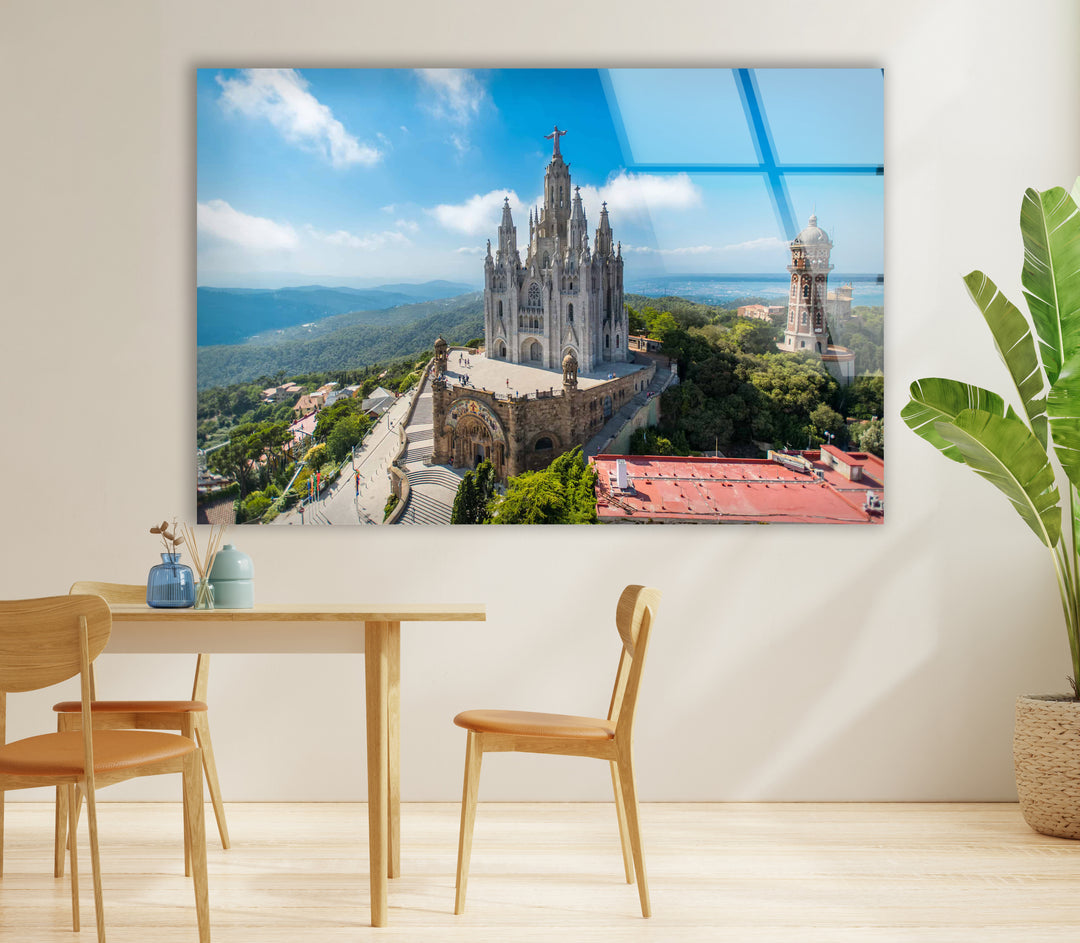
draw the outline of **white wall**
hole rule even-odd
[[[483,705],[602,713],[616,654],[611,612],[625,582],[652,582],[666,593],[646,676],[636,743],[644,799],[1012,799],[1010,747],[1013,697],[1019,692],[1061,690],[1068,662],[1052,574],[1039,545],[991,487],[943,461],[904,428],[897,417],[911,378],[943,373],[1002,388],[1007,380],[960,276],[981,266],[1019,302],[1018,208],[1023,189],[1069,183],[1080,169],[1078,14],[1071,0],[909,0],[905,3],[815,2],[549,3],[543,21],[574,25],[532,36],[505,3],[362,4],[346,0],[53,3],[7,0],[0,9],[1,180],[0,365],[8,417],[3,439],[0,598],[63,592],[77,577],[138,581],[157,558],[150,523],[190,509],[194,399],[194,68],[218,65],[882,65],[886,67],[888,519],[883,528],[799,527],[429,530],[243,529],[233,536],[256,561],[259,597],[284,601],[377,599],[486,601],[487,624],[407,626],[403,644],[403,794],[406,799],[458,799],[465,736],[449,720],[458,709]],[[212,673],[213,726],[226,799],[363,798],[361,662],[358,657],[221,657]],[[494,757],[486,762],[482,798],[606,799],[611,785],[601,764],[548,758]],[[185,691],[191,668],[185,659],[117,656],[102,661],[101,684],[109,692]],[[52,694],[11,698],[9,737],[48,729]],[[146,781],[110,790],[112,798],[173,796],[165,786]],[[282,742],[296,761],[277,771]]]

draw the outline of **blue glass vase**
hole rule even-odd
[[[161,553],[162,563],[151,568],[148,576],[146,601],[149,606],[157,608],[187,608],[194,606],[196,594],[196,584],[191,567],[178,563],[181,553]]]

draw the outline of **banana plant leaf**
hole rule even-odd
[[[1073,486],[1080,486],[1080,354],[1074,354],[1065,364],[1047,398],[1047,408],[1049,412],[1051,435],[1055,452],[1067,477]]]
[[[1041,542],[1049,548],[1056,547],[1061,535],[1061,512],[1054,472],[1045,449],[1025,423],[1016,416],[1003,416],[975,409],[960,411],[952,420],[940,420],[935,423],[936,432],[959,450],[968,465],[1003,492]]]
[[[962,411],[972,409],[1003,416],[1007,413],[1003,398],[983,388],[949,379],[939,378],[926,378],[912,382],[910,389],[910,402],[901,410],[901,418],[915,432],[936,447],[947,457],[963,464],[965,459],[960,449],[941,435],[936,428],[936,422],[943,420],[953,420]]]
[[[1030,426],[1044,448],[1047,444],[1047,412],[1046,399],[1043,395],[1044,379],[1036,351],[1035,343],[1029,322],[986,275],[979,271],[973,271],[966,276],[964,281],[973,300],[979,308],[992,332],[998,350],[1008,369],[1021,398]]]
[[[1025,295],[1040,342],[1040,353],[1048,383],[1052,387],[1057,381],[1065,361],[1080,349],[1080,227],[1076,223],[1077,207],[1072,197],[1062,188],[1053,188],[1041,193],[1032,189],[1027,190],[1022,204],[1020,222],[1025,251],[1022,279]]]

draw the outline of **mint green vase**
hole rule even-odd
[[[214,609],[250,609],[254,607],[254,596],[253,581],[254,571],[251,558],[231,544],[224,544],[216,556],[208,578],[213,588]]]

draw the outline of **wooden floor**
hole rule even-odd
[[[365,940],[454,943],[590,943],[594,941],[846,943],[886,941],[1075,942],[1080,931],[1080,844],[1031,833],[1012,804],[646,804],[641,812],[654,917],[642,920],[635,889],[624,883],[612,804],[484,804],[479,806],[466,914],[452,915],[458,810],[456,803],[403,805],[402,876],[390,884],[390,927],[378,930],[369,927],[365,807],[360,804],[228,804],[232,849],[227,852],[208,834],[212,934],[216,943],[328,943]],[[99,803],[107,926],[111,943],[193,943],[197,938],[191,885],[184,879],[179,804]],[[95,938],[85,828],[81,829],[83,932],[71,933],[68,885],[51,877],[51,805],[8,802],[5,872],[0,884],[0,942],[65,943]]]

